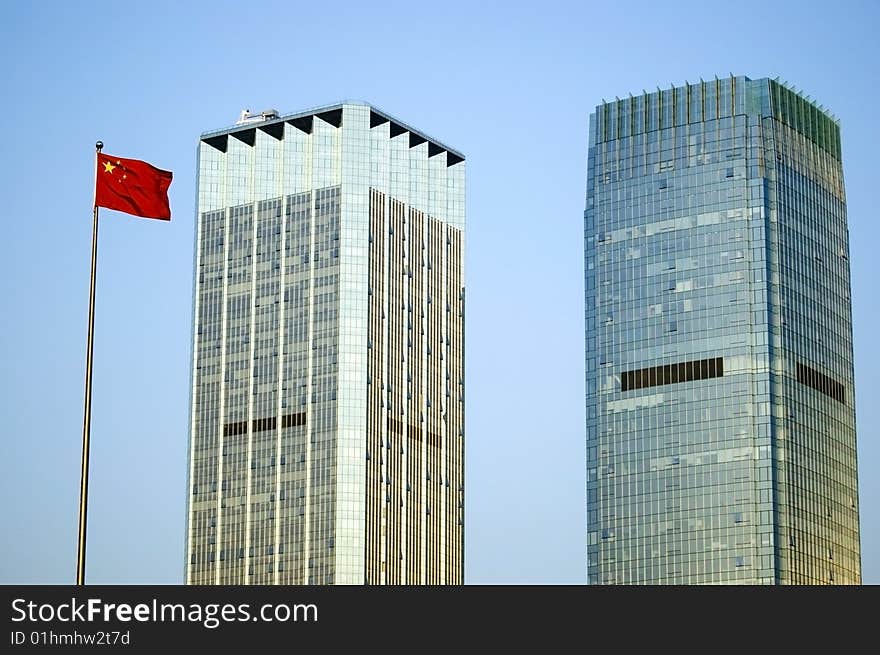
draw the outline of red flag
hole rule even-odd
[[[95,200],[95,205],[146,218],[170,220],[171,215],[167,192],[172,179],[172,172],[158,169],[144,161],[115,157],[99,152],[97,156],[97,170]]]

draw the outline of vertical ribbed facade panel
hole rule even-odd
[[[372,517],[367,526],[367,582],[381,584],[459,584],[463,582],[463,230],[429,213],[428,208],[441,212],[446,208],[447,172],[461,165],[446,166],[445,153],[430,156],[427,142],[410,148],[405,135],[391,137],[388,164],[392,181],[387,192],[371,188],[369,335],[370,352],[368,421],[371,430],[367,474],[368,515]],[[461,311],[447,317],[446,303],[452,285]],[[455,374],[462,382],[447,399],[447,380]],[[455,249],[456,259],[446,257],[447,248]],[[454,521],[449,521],[448,508],[454,508]],[[444,459],[444,452],[462,454]],[[423,204],[413,206],[412,198]]]

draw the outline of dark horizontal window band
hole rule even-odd
[[[282,417],[282,428],[287,428],[301,426],[305,425],[306,421],[306,415],[304,411],[296,414],[287,414]]]
[[[247,421],[240,421],[242,422],[229,423],[224,425],[223,434],[224,437],[238,435],[247,433]]]
[[[273,430],[277,428],[277,417],[267,417],[252,420],[252,431],[256,432]],[[248,421],[241,421],[239,422],[224,424],[223,435],[224,437],[247,434]],[[281,420],[281,428],[287,428],[305,425],[305,412],[284,415]]]
[[[696,360],[652,367],[623,372],[621,376],[621,391],[626,391],[678,383],[722,377],[724,373],[723,357],[717,357],[708,359]]]
[[[825,375],[814,369],[801,363],[797,363],[797,381],[806,385],[844,404],[846,403],[845,396],[845,386],[839,382],[830,377]]]
[[[271,430],[276,429],[277,425],[277,421],[276,417],[266,417],[268,418],[254,419],[253,422],[253,431],[255,432]]]
[[[389,433],[400,434],[402,435],[404,428],[408,428],[407,432],[410,439],[421,443],[424,437],[422,429],[412,424],[407,424],[399,420],[393,419],[389,417],[387,423]],[[441,441],[440,435],[430,431],[427,433],[428,439],[428,444],[439,446]]]

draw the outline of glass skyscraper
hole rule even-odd
[[[372,106],[349,102],[285,116],[271,112],[201,136],[199,143],[186,567],[186,582],[193,584],[461,584],[463,579],[464,299],[465,165],[463,155]]]
[[[775,80],[731,76],[601,103],[590,118],[585,225],[585,266],[588,582],[596,584],[848,584],[861,582],[848,235],[839,124],[816,103]]]

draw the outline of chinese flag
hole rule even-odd
[[[98,152],[95,200],[95,206],[116,210],[140,217],[157,219],[170,220],[171,215],[167,192],[172,180],[172,172],[158,169],[144,161],[116,157]]]

